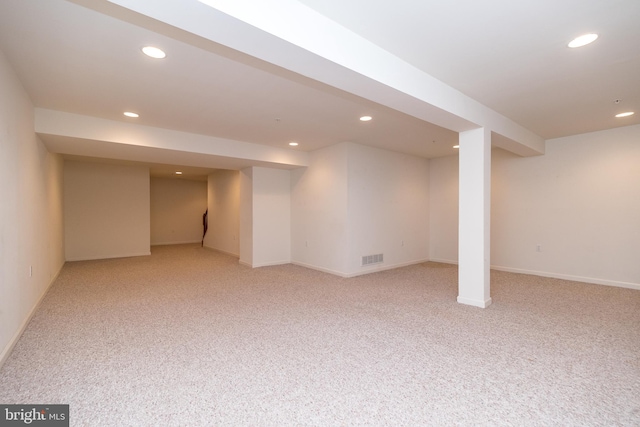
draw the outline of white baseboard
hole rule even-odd
[[[554,278],[585,283],[633,289],[640,290],[640,284],[602,279],[578,276],[563,274],[538,271],[491,265],[491,268],[495,270],[509,272],[539,276],[544,277]]]
[[[46,287],[29,313],[0,354],[0,367],[1,369],[17,343],[23,334],[35,313],[41,304],[45,296],[54,282],[56,281],[62,270],[64,263],[62,265]]]
[[[491,265],[490,269],[501,271],[539,276],[579,282],[584,283],[609,286],[640,290],[640,284],[634,283],[587,277],[540,271],[515,268],[495,265]],[[458,261],[454,260],[440,259],[430,259],[430,261],[457,265]]]
[[[278,261],[265,263],[251,264],[245,261],[240,260],[239,263],[246,266],[253,268],[267,267],[270,266],[282,265],[291,264],[291,261],[288,260],[284,261]]]
[[[239,254],[234,253],[223,250],[208,246],[205,244],[203,247],[206,249],[221,253],[227,255],[237,258],[239,258]]]
[[[189,244],[193,244],[197,243],[201,245],[202,241],[201,239],[199,240],[179,241],[161,242],[157,242],[151,243],[151,246],[159,246],[174,245]]]
[[[412,265],[424,263],[430,261],[427,259],[423,259],[419,260],[415,260],[401,263],[386,265],[382,264],[374,267],[369,267],[365,270],[358,272],[348,274],[343,276],[348,278],[355,277],[372,273],[378,272],[400,268]]]
[[[105,259],[112,259],[125,258],[143,256],[148,256],[152,254],[149,250],[148,252],[136,253],[125,254],[121,254],[105,256],[98,256],[69,258],[65,260],[71,262],[80,261],[100,260]]]
[[[291,264],[318,271],[334,275],[341,277],[348,277],[343,274],[343,273],[329,269],[296,261],[292,261]]]
[[[461,304],[469,305],[481,308],[487,308],[492,303],[492,299],[490,297],[486,300],[477,300],[466,298],[459,296],[457,298],[457,302]]]
[[[389,265],[380,265],[373,267],[369,267],[365,270],[359,272],[349,273],[345,273],[312,265],[306,264],[301,262],[293,261],[291,262],[292,264],[319,271],[345,278],[350,278],[364,275],[399,268],[417,264],[419,264],[429,261],[426,259],[422,260],[417,260]]]
[[[455,260],[443,259],[435,258],[431,258],[427,261],[432,262],[441,263],[457,265],[459,261]]]

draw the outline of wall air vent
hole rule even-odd
[[[383,254],[376,254],[372,255],[362,256],[362,266],[366,266],[374,264],[378,264],[383,262]]]

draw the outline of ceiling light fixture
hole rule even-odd
[[[175,174],[177,175],[181,175],[184,173],[181,171],[176,171]]]
[[[459,149],[459,145],[454,145],[453,148],[458,149]]]
[[[132,118],[138,118],[139,116],[139,114],[132,112],[127,111],[127,112],[122,113],[126,116]]]
[[[589,33],[591,34],[586,34],[578,37],[572,40],[568,45],[568,47],[573,48],[581,47],[591,43],[595,41],[598,37],[598,35],[593,33]]]
[[[300,145],[296,142],[290,142],[289,145],[292,146],[297,146]]]
[[[615,117],[617,118],[621,118],[630,116],[634,114],[634,112],[630,111],[631,112],[627,112],[616,114]]]
[[[146,46],[142,48],[142,52],[146,55],[153,58],[158,59],[162,59],[166,57],[166,53],[160,49],[152,46]]]
[[[361,118],[360,116],[360,121],[367,122],[367,121],[371,121],[372,119],[372,117],[370,116],[362,116]]]

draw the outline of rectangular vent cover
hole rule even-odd
[[[365,266],[374,264],[378,264],[383,262],[383,254],[376,254],[372,255],[362,256],[362,266]]]

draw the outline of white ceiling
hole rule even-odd
[[[424,1],[349,0],[344,2],[320,0],[299,0],[330,18],[442,81],[547,139],[640,123],[640,0],[482,0]],[[594,32],[600,36],[596,42],[580,49],[569,49],[566,44],[574,37]],[[617,112],[636,110],[635,118],[622,120],[614,118]],[[622,99],[621,104],[614,104],[614,99]]]
[[[349,141],[430,158],[455,154],[456,133],[345,92],[243,56],[228,49],[205,48],[170,37],[99,12],[107,3],[103,0],[0,1],[0,46],[37,107],[121,121],[132,121],[121,116],[126,109],[142,114],[134,123],[284,148],[292,140],[300,143],[296,150],[308,151],[345,141]],[[640,0],[502,0],[410,1],[352,0],[348,1],[300,0],[322,14],[546,139],[640,123]],[[600,38],[592,45],[574,51],[565,46],[569,39],[586,32],[599,32]],[[139,48],[148,44],[163,46],[169,55],[161,62],[142,56]],[[614,119],[614,114],[624,110],[636,110],[636,115],[626,119]],[[375,119],[365,124],[357,119],[367,113]]]

